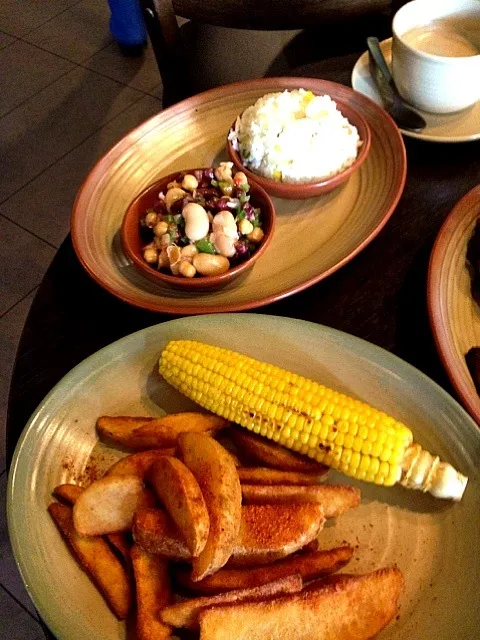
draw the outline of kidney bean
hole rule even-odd
[[[222,198],[216,201],[216,209],[220,210],[220,211],[224,210],[228,210],[230,209],[229,204],[229,199]]]
[[[167,213],[166,203],[162,200],[158,200],[153,204],[153,209],[156,213],[165,214]]]

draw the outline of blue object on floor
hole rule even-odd
[[[138,0],[108,0],[111,13],[110,24],[110,29],[113,36],[120,46],[125,49],[143,47],[146,43],[147,38],[145,25],[141,10],[140,5]]]

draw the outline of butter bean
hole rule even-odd
[[[219,255],[203,253],[199,253],[193,257],[193,265],[200,275],[209,276],[219,275],[226,272],[230,267],[229,261],[226,257]]]

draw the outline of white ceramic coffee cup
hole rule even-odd
[[[435,113],[451,113],[467,108],[480,99],[480,55],[460,57],[440,56],[426,53],[415,48],[403,39],[404,34],[416,27],[426,26],[433,21],[449,16],[466,15],[480,19],[480,0],[415,0],[403,6],[394,16],[392,27],[393,36],[392,49],[392,73],[400,94],[410,103],[423,110]]]

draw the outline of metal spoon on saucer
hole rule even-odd
[[[376,83],[381,95],[386,110],[396,123],[402,129],[407,129],[414,132],[418,132],[422,130],[426,127],[426,123],[422,116],[420,115],[403,100],[399,93],[381,50],[378,38],[374,37],[370,37],[366,39],[369,52],[369,62],[370,72]]]

